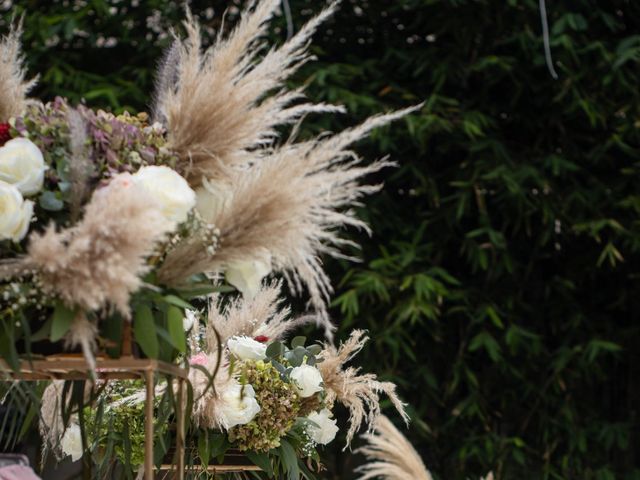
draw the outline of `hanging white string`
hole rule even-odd
[[[548,24],[546,8],[545,0],[539,0],[539,6],[542,26],[545,57],[546,64],[549,71],[551,75],[554,79],[558,79],[558,76],[554,68],[552,59],[551,55]]]
[[[287,23],[287,39],[290,39],[293,35],[293,23],[291,9],[288,0],[282,0],[284,13]]]

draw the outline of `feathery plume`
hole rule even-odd
[[[357,480],[370,480],[374,479],[393,480],[433,480],[419,455],[410,443],[386,416],[382,415],[377,419],[375,426],[375,432],[368,433],[362,436],[369,444],[357,450],[367,458],[368,463],[358,468],[358,472],[363,474]]]
[[[214,300],[209,310],[205,336],[207,351],[213,352],[217,350],[219,340],[224,346],[229,338],[236,336],[246,336],[250,337],[265,336],[272,340],[282,339],[285,334],[294,329],[306,324],[315,322],[316,318],[312,316],[304,316],[292,319],[290,317],[291,309],[283,306],[280,298],[281,282],[275,280],[269,284],[263,286],[253,299],[247,299],[242,297],[234,299],[223,308],[220,302],[216,305]]]
[[[113,179],[108,186],[96,191],[86,208],[83,219],[74,227],[57,232],[52,225],[42,234],[32,234],[28,250],[28,261],[38,270],[45,292],[61,298],[67,305],[80,307],[86,311],[98,310],[111,304],[125,316],[129,316],[129,296],[141,286],[140,276],[149,270],[146,259],[153,251],[158,241],[174,227],[166,220],[144,189],[135,185],[128,174],[120,174]]]
[[[363,330],[355,330],[339,349],[327,344],[319,356],[324,360],[316,366],[321,372],[327,394],[327,403],[330,405],[337,401],[349,409],[350,414],[349,421],[350,425],[347,435],[347,443],[345,450],[364,421],[367,424],[370,431],[381,414],[380,403],[380,393],[386,394],[403,419],[408,422],[409,418],[405,411],[405,406],[397,395],[395,383],[378,381],[375,374],[360,374],[360,368],[344,367],[363,347],[368,340]]]
[[[223,352],[221,356],[202,352],[191,359],[191,368],[189,374],[189,380],[193,389],[194,396],[193,419],[197,425],[206,428],[227,428],[221,415],[222,405],[225,401],[221,394],[228,388],[237,381],[231,374],[229,367],[229,359],[227,354]],[[208,375],[198,368],[194,368],[193,365],[198,365],[209,373]]]
[[[65,337],[65,347],[72,348],[80,346],[90,371],[95,373],[96,363],[94,353],[96,347],[96,343],[95,339],[97,334],[97,329],[96,325],[89,321],[84,312],[78,312],[72,323],[68,333]]]
[[[21,46],[20,37],[22,33],[22,23],[20,20],[17,25],[13,25],[8,34],[3,37],[0,41],[0,85],[2,86],[0,90],[0,121],[5,122],[11,118],[20,115],[24,110],[28,102],[26,96],[36,83],[37,79],[25,80],[26,73],[23,63],[23,57],[21,51]]]
[[[232,262],[254,257],[261,251],[269,251],[275,269],[288,275],[288,284],[294,293],[300,293],[304,285],[309,292],[312,304],[320,314],[328,339],[333,329],[324,309],[332,290],[329,278],[324,273],[319,256],[326,254],[341,258],[348,258],[340,250],[348,245],[357,246],[352,242],[340,238],[339,233],[344,226],[351,226],[369,231],[367,225],[357,217],[352,209],[363,196],[379,190],[380,185],[363,185],[358,182],[362,177],[394,164],[384,160],[361,166],[361,159],[348,147],[375,128],[402,117],[419,107],[412,108],[371,118],[362,124],[333,136],[299,143],[289,142],[262,155],[262,159],[245,169],[230,171],[226,181],[208,182],[199,190],[199,199],[209,194],[214,198],[209,212],[205,201],[199,207],[200,213],[220,231],[219,246],[213,256],[204,248],[198,234],[180,245],[168,255],[159,271],[160,280],[168,284],[177,284],[197,272],[215,272],[223,269]]]
[[[171,46],[165,51],[163,56],[159,63],[156,74],[154,92],[152,96],[152,105],[151,110],[153,122],[158,122],[166,127],[167,119],[163,110],[162,103],[167,95],[174,89],[179,77],[180,51],[180,42],[175,38]]]
[[[43,451],[43,455],[48,448],[52,448],[56,458],[60,459],[60,453],[56,447],[59,443],[65,428],[62,416],[62,397],[64,385],[64,381],[60,380],[55,380],[47,386],[43,393],[41,401],[39,428],[44,447]]]
[[[84,119],[78,111],[70,107],[68,112],[69,136],[69,154],[68,170],[70,186],[69,198],[71,215],[73,220],[77,219],[80,213],[81,206],[89,191],[89,182],[93,171],[93,167],[88,150],[87,139],[87,126]]]
[[[254,9],[245,11],[239,24],[225,40],[220,35],[213,47],[203,52],[199,26],[188,12],[186,23],[187,37],[179,46],[176,88],[165,88],[160,91],[156,104],[159,117],[166,118],[169,135],[169,147],[181,157],[183,172],[192,185],[197,185],[205,178],[218,178],[225,175],[230,167],[245,164],[256,157],[251,151],[269,144],[277,137],[276,129],[277,125],[291,124],[307,113],[343,111],[341,107],[307,103],[291,105],[304,97],[301,90],[289,91],[283,88],[285,80],[311,57],[307,52],[308,40],[320,23],[333,13],[337,3],[333,3],[281,46],[268,51],[259,62],[255,57],[266,48],[261,38],[265,33],[267,24],[281,0],[261,0]]]

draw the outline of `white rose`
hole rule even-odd
[[[231,353],[240,360],[261,360],[265,358],[267,346],[266,345],[246,336],[235,336],[228,340],[227,345]]]
[[[145,188],[150,195],[158,202],[161,209],[166,218],[177,223],[185,221],[190,210],[195,206],[196,200],[195,193],[188,184],[187,181],[176,172],[170,168],[165,166],[147,166],[139,169],[133,176],[134,181]]]
[[[264,250],[260,254],[252,259],[228,263],[225,273],[225,277],[228,282],[240,291],[245,298],[252,299],[260,290],[262,279],[271,272],[271,256],[268,251]]]
[[[339,429],[336,420],[331,417],[331,411],[324,409],[319,412],[313,412],[306,418],[314,423],[307,426],[307,432],[312,440],[316,443],[325,445],[331,442],[335,437]]]
[[[220,420],[225,429],[229,429],[237,425],[243,425],[249,423],[260,411],[260,407],[255,398],[255,391],[251,385],[242,385],[236,382],[232,384],[221,393]]]
[[[316,393],[322,391],[323,387],[322,386],[323,380],[318,368],[305,364],[300,366],[293,368],[290,374],[290,377],[294,382],[301,397],[304,398],[310,397]]]
[[[18,189],[14,186],[0,181],[0,239],[10,239],[17,242],[23,239],[26,235],[28,231],[30,222],[33,212],[33,202],[24,199]]]
[[[61,447],[64,454],[71,457],[72,461],[75,462],[81,459],[83,455],[83,451],[82,444],[80,427],[76,424],[70,424],[65,431],[61,441]]]
[[[44,173],[47,168],[42,154],[38,147],[32,142],[26,138],[21,137],[12,139],[6,142],[4,146],[0,147],[0,180],[16,186],[21,193],[26,196],[33,195],[39,192],[42,188],[44,180]]]
[[[229,202],[231,195],[231,190],[227,185],[219,184],[214,184],[205,178],[203,178],[203,185],[196,189],[196,209],[204,221],[210,224],[215,224],[219,216]]]

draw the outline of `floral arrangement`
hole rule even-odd
[[[17,28],[0,41],[0,79],[5,87],[0,97],[0,276],[0,354],[14,369],[42,341],[80,349],[92,369],[97,355],[122,355],[124,332],[131,331],[140,354],[188,367],[193,398],[188,438],[196,445],[194,458],[204,464],[233,448],[241,451],[267,472],[312,475],[304,459],[320,460],[316,448],[331,441],[339,430],[332,413],[338,403],[350,410],[347,445],[363,424],[372,426],[380,413],[380,393],[386,393],[404,417],[404,409],[392,385],[346,364],[367,340],[358,330],[338,349],[333,346],[333,329],[326,307],[332,290],[320,260],[324,254],[348,259],[343,247],[353,244],[338,235],[343,226],[368,228],[352,211],[362,196],[381,188],[361,183],[363,177],[392,164],[386,160],[363,164],[350,146],[373,129],[405,116],[417,107],[369,118],[362,124],[338,133],[300,141],[296,124],[308,113],[338,113],[343,107],[306,102],[302,90],[287,90],[285,80],[311,57],[307,50],[310,36],[335,9],[334,2],[285,43],[267,50],[262,38],[280,0],[261,0],[249,8],[233,31],[204,50],[198,24],[187,11],[185,39],[176,36],[159,69],[152,114],[120,115],[69,104],[64,98],[45,103],[26,97],[34,82],[25,80]],[[139,424],[126,420],[139,414],[141,396],[135,383],[112,388],[88,382],[83,392],[53,382],[42,398],[41,431],[49,448],[59,456],[91,452],[100,464],[109,455],[132,468],[140,463]],[[310,313],[296,318],[281,304],[284,284],[292,294],[309,297]],[[286,341],[292,330],[311,322],[323,329],[327,343],[308,344],[302,336]],[[156,387],[163,394],[155,407],[158,418],[171,418],[173,387],[165,383]],[[124,447],[115,448],[103,426],[110,423],[129,427]],[[280,142],[278,132],[294,124],[289,139]]]
[[[188,333],[192,349],[189,378],[193,394],[187,458],[190,463],[208,465],[212,459],[223,458],[229,448],[243,452],[272,478],[289,475],[313,478],[313,472],[322,469],[319,448],[333,441],[340,429],[333,413],[338,404],[346,407],[350,414],[346,440],[347,447],[363,424],[374,425],[380,414],[380,394],[386,394],[404,419],[409,420],[392,383],[379,381],[374,374],[362,373],[357,369],[346,365],[367,342],[364,331],[356,330],[338,349],[327,343],[308,344],[305,337],[297,336],[288,342],[284,340],[291,328],[312,320],[308,317],[290,319],[290,309],[281,307],[279,282],[264,284],[252,299],[237,298],[224,305],[221,297],[209,309],[206,321],[196,320]],[[89,445],[97,452],[112,451],[118,460],[136,470],[142,465],[144,444],[142,414],[145,395],[143,386],[139,382],[102,389],[92,407],[84,410]],[[56,410],[50,405],[63,403],[60,385],[54,383],[46,390],[42,418],[42,431],[49,444],[63,455],[77,456],[77,441],[65,447],[65,434],[79,431],[78,420],[74,418],[66,429],[56,428],[63,423],[59,415],[48,413]],[[124,452],[122,434],[124,424],[127,428],[128,456]],[[156,411],[167,412],[158,403]],[[169,387],[164,384],[158,387],[161,392]]]

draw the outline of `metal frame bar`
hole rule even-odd
[[[83,357],[74,355],[52,355],[44,359],[29,361],[22,361],[18,371],[13,370],[4,360],[0,359],[0,381],[82,380],[90,380],[94,379],[105,380],[144,379],[146,388],[145,409],[145,449],[144,476],[145,480],[153,480],[155,475],[154,471],[153,454],[154,422],[153,407],[155,392],[154,377],[156,373],[166,375],[178,381],[177,410],[177,438],[176,442],[177,458],[177,465],[167,468],[175,471],[174,479],[184,480],[184,388],[184,384],[188,377],[188,371],[176,365],[152,359],[139,359],[131,357],[124,357],[119,359],[101,358],[96,359],[96,369],[93,373]]]
[[[144,476],[145,480],[154,480],[153,448],[154,426],[153,404],[155,393],[154,378],[155,374],[167,375],[178,382],[176,405],[176,452],[175,465],[161,464],[159,471],[175,471],[174,480],[184,480],[185,471],[202,471],[202,466],[185,466],[185,383],[188,379],[188,370],[173,364],[152,359],[139,359],[127,356],[118,359],[104,358],[96,358],[96,372],[92,372],[84,357],[76,355],[53,355],[38,360],[22,361],[18,371],[13,370],[4,360],[0,359],[0,381],[82,380],[121,380],[142,378],[145,382],[146,391],[145,418],[145,451]],[[252,465],[210,465],[207,470],[213,473],[221,473],[261,471],[259,467]]]

